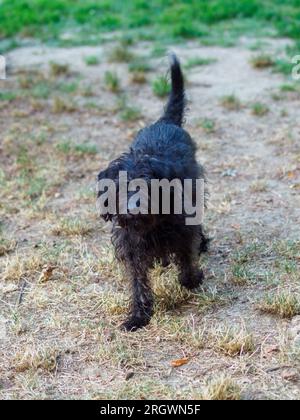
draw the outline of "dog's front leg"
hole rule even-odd
[[[152,292],[147,275],[147,272],[137,272],[137,270],[132,270],[131,278],[132,286],[132,298],[131,309],[130,314],[127,320],[122,324],[122,328],[128,331],[134,331],[142,327],[146,326],[149,322],[153,313],[153,296]]]
[[[193,251],[192,247],[189,249],[182,249],[180,253],[177,255],[179,268],[180,272],[179,277],[179,281],[181,285],[190,290],[194,289],[201,285],[203,281],[204,277],[203,271],[197,267],[193,259]]]

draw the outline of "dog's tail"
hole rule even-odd
[[[168,101],[164,111],[164,114],[160,120],[165,122],[172,123],[178,126],[181,126],[183,122],[185,103],[184,80],[179,61],[174,53],[170,55],[171,86],[171,90]]]

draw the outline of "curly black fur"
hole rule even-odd
[[[203,282],[203,272],[197,266],[197,256],[201,253],[206,251],[208,242],[201,225],[190,226],[185,224],[185,215],[170,214],[146,215],[117,214],[116,215],[102,214],[103,219],[113,221],[112,240],[115,249],[117,258],[124,263],[132,284],[132,302],[130,314],[122,327],[128,331],[133,331],[148,324],[153,313],[153,296],[148,277],[148,272],[156,260],[165,265],[172,261],[179,267],[179,281],[181,285],[189,289],[195,288]],[[176,57],[172,55],[171,72],[172,88],[164,114],[157,122],[141,130],[137,135],[129,150],[111,163],[106,170],[102,171],[98,176],[98,180],[106,178],[114,180],[118,184],[119,171],[127,171],[129,181],[136,178],[144,178],[148,183],[153,179],[161,179],[166,178],[170,180],[176,178],[181,180],[190,179],[205,178],[203,169],[196,161],[195,155],[196,147],[189,134],[181,127],[183,121],[185,104],[184,83],[180,65]]]

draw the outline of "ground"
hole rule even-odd
[[[176,281],[175,267],[153,269],[152,275],[156,296],[156,314],[147,328],[131,334],[119,332],[119,325],[126,315],[129,297],[127,279],[114,259],[110,239],[110,227],[99,219],[95,206],[95,181],[97,173],[112,159],[127,149],[137,130],[158,118],[162,110],[167,89],[161,76],[165,74],[168,66],[164,49],[153,49],[152,43],[144,42],[128,47],[109,40],[100,47],[53,48],[41,45],[18,48],[8,54],[8,79],[1,82],[0,205],[0,397],[4,399],[128,398],[295,399],[300,398],[300,305],[299,297],[300,229],[299,225],[300,207],[299,83],[287,80],[266,57],[277,57],[284,53],[289,40],[244,38],[232,48],[201,46],[197,41],[169,47],[181,58],[186,78],[187,95],[189,100],[185,126],[197,143],[199,161],[204,164],[208,175],[210,196],[204,225],[211,239],[210,252],[198,262],[204,268],[206,279],[202,289],[194,293],[182,291]]]

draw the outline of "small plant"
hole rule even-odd
[[[202,128],[205,132],[210,134],[211,133],[215,132],[216,126],[215,121],[211,119],[207,118],[204,118],[200,123],[200,124]]]
[[[290,291],[279,291],[275,294],[270,294],[266,295],[262,301],[258,303],[258,309],[262,312],[280,316],[282,318],[287,318],[289,319],[295,316],[300,314],[300,302],[295,294]]]
[[[78,87],[78,83],[76,82],[73,82],[69,83],[59,83],[57,87],[59,91],[60,91],[64,93],[72,93],[76,92],[76,91]]]
[[[251,63],[254,68],[261,69],[271,67],[274,65],[274,61],[272,57],[266,54],[260,54],[258,55],[257,55],[250,60]]]
[[[36,274],[43,266],[45,262],[42,256],[36,253],[26,256],[25,258],[18,255],[9,256],[6,260],[1,274],[3,280],[13,282],[19,282],[21,278],[31,278],[36,275]]]
[[[115,93],[119,91],[120,89],[120,82],[118,76],[115,72],[110,71],[106,71],[105,74],[104,79],[106,88],[110,91]]]
[[[50,348],[41,348],[39,349],[27,348],[23,351],[17,353],[14,357],[14,362],[15,368],[17,372],[23,372],[27,370],[34,370],[32,371],[43,370],[49,372],[53,372],[56,370],[59,357],[59,353],[56,349]]]
[[[284,92],[296,92],[297,90],[297,89],[296,85],[290,84],[283,84],[280,88],[281,91]]]
[[[293,65],[291,62],[284,59],[277,59],[274,64],[274,71],[280,73],[281,73],[287,76],[291,75]]]
[[[239,329],[230,327],[226,327],[220,328],[214,333],[214,338],[216,342],[216,348],[221,352],[232,357],[244,354],[253,352],[255,348],[253,336],[246,331],[244,327]]]
[[[74,146],[74,152],[81,155],[93,155],[97,154],[97,148],[95,145],[87,144],[78,144]]]
[[[246,284],[250,281],[253,280],[253,274],[246,268],[244,264],[241,264],[237,263],[233,265],[232,270],[232,274],[231,283],[238,286],[242,286]]]
[[[97,56],[91,55],[92,56],[88,56],[84,58],[84,60],[86,64],[86,65],[90,66],[94,66],[99,64],[100,62],[99,58]]]
[[[241,103],[239,99],[234,95],[232,94],[233,95],[228,95],[223,97],[221,100],[221,105],[228,110],[232,111],[236,111],[241,109]]]
[[[198,66],[203,66],[212,64],[216,62],[217,60],[213,58],[209,58],[193,57],[195,58],[188,59],[186,63],[184,65],[185,68],[188,69]]]
[[[7,101],[9,102],[14,100],[15,98],[16,100],[17,94],[15,92],[7,91],[5,92],[0,92],[0,101]]]
[[[251,111],[253,115],[261,117],[269,113],[269,110],[268,106],[259,102],[257,102],[251,105]]]
[[[72,149],[72,146],[70,141],[64,141],[62,142],[61,142],[56,145],[56,149],[60,152],[64,154],[68,154],[71,153]]]
[[[0,237],[0,257],[11,252],[16,248],[16,244],[17,244],[15,240],[3,238],[4,237]]]
[[[62,64],[54,62],[50,62],[50,72],[51,76],[55,77],[59,76],[68,75],[69,73],[69,65],[67,64]]]
[[[152,272],[151,276],[153,280],[153,288],[156,298],[156,307],[159,312],[165,312],[176,308],[186,302],[192,298],[192,293],[186,289],[182,288],[179,284],[177,280],[177,274],[174,269],[174,267],[169,267],[166,271],[162,271],[161,266],[156,266]]]
[[[205,290],[201,289],[200,293],[195,294],[195,302],[197,305],[199,311],[201,312],[205,312],[210,309],[213,309],[226,305],[228,302],[230,300],[223,295],[219,293],[217,288],[210,288],[212,289]]]
[[[97,148],[95,145],[91,145],[86,143],[73,145],[70,141],[65,141],[58,143],[56,146],[57,150],[64,154],[69,155],[73,154],[86,155],[93,155],[97,153]]]
[[[32,87],[34,83],[34,79],[32,75],[31,75],[25,74],[27,75],[20,76],[18,80],[20,88],[23,89],[28,89],[32,88]]]
[[[251,191],[251,192],[255,193],[259,193],[266,192],[268,189],[268,185],[266,181],[264,180],[257,180],[252,183],[250,187]]]
[[[215,378],[208,382],[201,395],[201,399],[206,400],[241,400],[241,391],[238,385],[230,378],[224,375],[220,375],[222,376]]]
[[[165,76],[160,76],[154,80],[152,84],[153,93],[157,96],[159,97],[163,97],[167,96],[170,92],[171,86],[170,88],[170,84]]]
[[[117,46],[113,47],[109,54],[108,58],[110,62],[128,62],[132,61],[134,57],[133,53],[129,51],[128,47],[125,45],[115,45]]]
[[[50,95],[52,90],[50,84],[45,82],[39,82],[30,90],[30,94],[33,98],[40,99],[48,99]]]
[[[135,121],[141,117],[141,113],[139,109],[134,107],[128,106],[127,106],[121,111],[120,115],[122,120],[125,121]]]
[[[147,82],[147,79],[144,72],[139,72],[137,71],[132,73],[130,79],[132,83],[139,84],[143,84]]]
[[[56,114],[65,113],[63,112],[70,113],[76,111],[76,106],[72,103],[61,98],[57,96],[56,96],[53,101],[52,108],[52,112]]]

